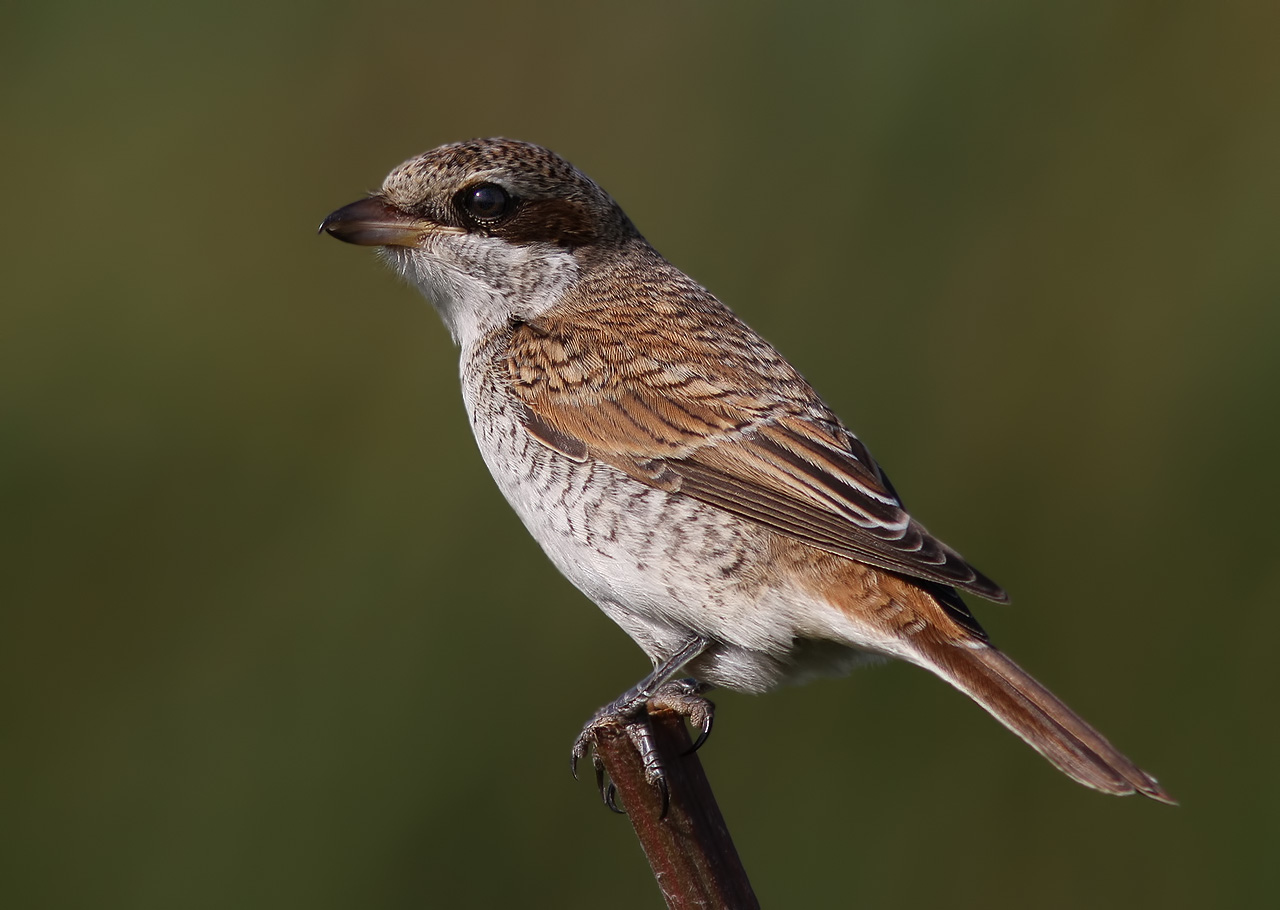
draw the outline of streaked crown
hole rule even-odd
[[[547,149],[529,143],[497,138],[471,140],[439,147],[408,160],[390,171],[379,192],[386,202],[416,218],[445,228],[498,237],[516,244],[547,243],[562,247],[620,244],[639,235],[617,203],[593,181],[562,158]]]

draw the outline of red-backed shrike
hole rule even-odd
[[[698,683],[752,692],[847,670],[870,657],[896,657],[933,672],[965,693],[1072,779],[1103,792],[1173,801],[1161,786],[989,642],[959,592],[1004,602],[1005,592],[912,518],[870,453],[786,360],[719,300],[656,253],[610,196],[566,161],[536,145],[494,138],[445,145],[394,168],[377,193],[330,214],[321,229],[346,242],[379,247],[384,259],[432,301],[460,347],[463,398],[481,453],[503,494],[559,570],[633,638],[654,662],[655,672],[592,719],[574,747],[575,760],[588,750],[596,721],[635,718],[655,698],[682,709],[707,731],[711,714]]]

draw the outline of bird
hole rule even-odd
[[[556,568],[640,646],[654,670],[589,720],[571,749],[575,769],[606,722],[640,731],[644,714],[658,704],[686,715],[706,739],[714,712],[704,693],[713,687],[752,693],[846,672],[861,664],[893,657],[931,672],[967,695],[1068,777],[1104,793],[1176,803],[1163,787],[993,644],[960,594],[1004,603],[1007,592],[919,524],[862,441],[848,429],[789,361],[710,292],[660,255],[610,195],[569,161],[535,143],[490,137],[442,145],[395,166],[377,190],[327,216],[319,230],[347,243],[369,246],[433,304],[460,350],[461,394],[480,453],[502,493]],[[646,775],[664,786],[662,767],[646,754]]]

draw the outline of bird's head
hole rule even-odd
[[[505,139],[480,139],[441,146],[404,162],[389,173],[378,192],[329,214],[319,229],[345,242],[379,247],[387,261],[431,300],[455,337],[463,345],[505,321],[533,318],[560,299],[584,269],[642,239],[624,212],[604,190],[562,158],[537,145]]]

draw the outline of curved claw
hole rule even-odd
[[[612,812],[621,815],[626,815],[625,811],[619,807],[616,801],[617,792],[616,787],[611,781],[602,791],[603,798],[606,805]]]
[[[683,754],[690,755],[698,751],[707,741],[711,733],[714,720],[714,712],[707,714],[702,724],[698,735],[689,749]]]
[[[595,773],[596,787],[601,793],[607,805],[609,802],[609,797],[606,791],[606,773],[603,763],[593,753],[593,765]],[[612,791],[613,787],[612,782],[608,782],[608,789]]]

